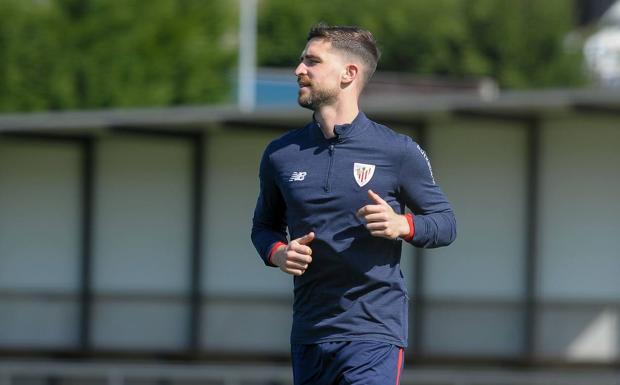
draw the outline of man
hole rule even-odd
[[[299,64],[295,71],[299,86],[298,104],[314,111],[312,122],[271,142],[265,150],[260,167],[260,191],[253,219],[252,240],[264,262],[294,276],[294,307],[291,339],[294,380],[296,385],[371,384],[375,385],[398,384],[403,364],[403,349],[407,343],[407,315],[408,297],[400,267],[401,239],[420,247],[436,247],[450,244],[456,236],[454,216],[450,204],[434,180],[428,159],[420,147],[412,140],[368,119],[358,108],[359,96],[375,70],[380,55],[371,32],[355,27],[333,27],[320,24],[311,29]],[[413,212],[405,215],[405,207]]]

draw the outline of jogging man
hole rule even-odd
[[[453,211],[444,194],[435,182],[427,156],[413,140],[367,118],[358,108],[359,96],[376,69],[379,52],[372,34],[360,28],[319,25],[311,29],[295,73],[299,86],[298,103],[314,112],[312,122],[271,142],[264,152],[260,167],[260,192],[253,218],[252,241],[264,262],[294,276],[294,301],[291,347],[295,385],[398,384],[403,364],[403,349],[407,344],[407,317],[408,297],[400,267],[401,240],[426,248],[449,245],[456,237],[456,226]],[[405,215],[406,206],[413,212]]]

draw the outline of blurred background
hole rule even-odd
[[[202,384],[291,385],[289,361],[292,280],[278,270],[264,267],[248,236],[258,188],[258,162],[269,140],[308,122],[311,113],[297,106],[294,69],[313,23],[358,24],[372,31],[384,52],[376,74],[363,96],[362,108],[371,118],[413,137],[428,151],[436,178],[456,210],[459,239],[448,248],[432,250],[403,249],[402,265],[411,298],[409,340],[402,384],[484,385],[620,384],[620,7],[614,0],[391,0],[387,1],[189,0],[0,0],[0,385],[179,385]]]

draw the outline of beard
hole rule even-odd
[[[337,90],[327,89],[315,88],[311,87],[307,88],[305,93],[300,92],[298,96],[298,102],[300,106],[306,108],[310,109],[314,111],[323,106],[332,104],[336,101],[338,92]]]

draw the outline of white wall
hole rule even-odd
[[[437,179],[456,210],[459,237],[451,247],[425,251],[424,290],[429,299],[425,317],[424,353],[439,355],[517,357],[522,347],[527,173],[525,127],[510,123],[454,119],[429,127],[427,149]],[[93,337],[95,348],[181,350],[188,343],[191,221],[191,145],[189,141],[142,136],[112,135],[99,138],[96,147],[93,275],[95,294]],[[593,361],[618,360],[620,345],[619,315],[620,277],[620,132],[617,120],[592,117],[549,121],[543,125],[540,166],[539,261],[536,294],[541,304],[535,350],[541,358]],[[80,152],[78,144],[1,139],[0,144],[0,348],[21,346],[70,347],[77,345],[80,235]],[[258,192],[258,170],[261,154],[267,143],[281,131],[211,131],[206,139],[203,252],[203,316],[201,348],[214,351],[288,352],[293,279],[276,269],[264,266],[250,242],[251,219]],[[412,249],[404,248],[403,264],[409,287],[413,289]]]
[[[269,142],[283,133],[274,131],[258,132],[244,131],[237,133],[218,132],[208,136],[206,145],[207,151],[206,167],[207,186],[205,190],[205,212],[207,220],[204,237],[203,292],[209,299],[205,300],[202,344],[206,349],[235,351],[248,350],[288,352],[291,319],[292,289],[292,277],[283,273],[278,269],[265,266],[251,243],[250,234],[253,213],[259,189],[258,169],[263,150]],[[275,298],[276,302],[258,301],[254,303],[246,299],[242,302],[212,300],[222,295],[240,298],[257,298],[264,296]]]
[[[80,224],[79,199],[80,189],[79,148],[73,144],[9,140],[1,140],[0,145],[0,291],[19,292],[46,292],[54,295],[46,299],[29,297],[0,299],[0,346],[18,346],[22,345],[60,347],[72,346],[77,340],[77,303],[75,295],[79,284],[79,228]]]
[[[427,251],[426,292],[432,298],[459,297],[515,300],[524,293],[522,277],[525,233],[525,201],[526,189],[525,132],[522,126],[496,123],[465,121],[430,129],[428,152],[436,179],[447,195],[456,213],[458,237],[455,243],[448,247]]]
[[[454,207],[457,223],[457,239],[450,247],[425,251],[425,292],[431,302],[425,322],[425,349],[430,353],[452,353],[512,355],[519,353],[521,337],[521,318],[517,304],[524,292],[523,270],[524,266],[526,167],[525,130],[521,125],[495,122],[469,120],[446,123],[430,128],[427,152],[432,163],[435,177]],[[453,304],[457,300],[491,301],[486,307],[442,305],[442,300]],[[495,306],[496,301],[507,301],[515,306]]]
[[[253,213],[259,189],[258,169],[263,151],[268,142],[282,134],[271,131],[256,133],[246,131],[241,133],[216,133],[208,136],[206,146],[207,150],[206,169],[207,185],[205,189],[205,214],[207,218],[204,239],[204,278],[203,293],[212,295],[225,294],[261,294],[281,296],[290,293],[292,280],[277,269],[265,266],[251,243],[250,234]]]
[[[539,298],[546,307],[539,320],[541,324],[539,349],[542,355],[549,357],[561,357],[576,360],[611,360],[619,358],[619,334],[618,309],[595,304],[608,302],[617,304],[620,297],[620,147],[620,126],[617,120],[590,117],[589,119],[575,119],[549,122],[544,126],[542,138],[543,150],[541,173],[540,254]],[[562,302],[578,300],[585,305],[580,308],[569,308],[561,306]]]
[[[191,224],[190,218],[191,180],[191,149],[189,141],[139,136],[118,135],[100,139],[96,149],[96,169],[94,263],[93,283],[97,298],[94,311],[94,342],[97,347],[181,349],[185,347],[189,312],[183,297],[189,291]],[[117,299],[108,295],[118,294],[163,295],[173,298],[167,301],[154,301],[150,299]]]
[[[543,155],[541,173],[541,235],[540,239],[541,273],[540,295],[547,299],[617,300],[620,296],[620,181],[620,131],[618,121],[600,120],[573,120],[545,124],[543,132]]]

